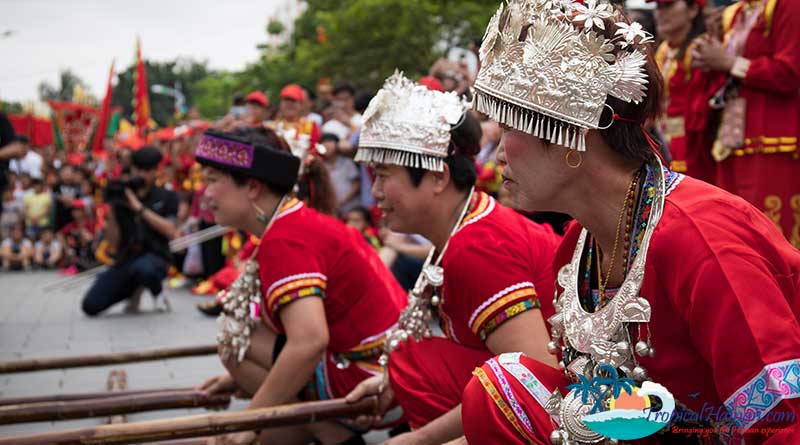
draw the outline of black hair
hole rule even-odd
[[[336,208],[335,192],[330,180],[329,172],[320,158],[314,157],[307,160],[300,160],[305,163],[305,172],[298,180],[298,197],[307,201],[310,207],[322,213],[335,216]],[[287,142],[272,130],[260,125],[259,127],[242,127],[232,131],[232,135],[254,145],[266,145],[282,151],[292,152]],[[292,191],[293,187],[264,182],[270,191],[278,195],[285,195]],[[243,174],[229,173],[236,184],[241,187],[246,184],[249,177]]]
[[[698,12],[692,21],[689,33],[681,44],[677,56],[677,60],[682,63],[689,46],[699,36],[706,32],[705,20],[702,9],[695,0],[684,0],[687,6],[687,7],[698,6]]]
[[[448,155],[445,159],[452,180],[457,190],[462,191],[468,191],[475,183],[477,176],[474,158],[480,150],[480,142],[482,135],[482,131],[479,121],[471,112],[467,111],[463,117],[463,122],[451,129],[451,139],[448,149]],[[420,184],[424,175],[428,171],[420,168],[406,167],[408,173],[412,183],[416,188]]]
[[[342,92],[348,92],[351,96],[355,96],[356,90],[354,86],[350,83],[345,81],[346,82],[341,82],[336,85],[332,92],[334,96]]]
[[[363,114],[366,110],[371,100],[373,99],[374,95],[372,92],[362,91],[355,96],[354,103],[354,107],[356,111]]]
[[[23,135],[18,135],[17,134],[16,139],[19,143],[25,144],[29,144],[30,142],[29,138],[27,136]]]
[[[368,227],[374,227],[374,223],[371,212],[367,208],[363,206],[356,206],[351,209],[347,212],[350,213],[355,212],[360,214],[364,218],[366,223]]]
[[[325,133],[321,136],[320,143],[323,143],[327,141],[332,141],[338,144],[340,142],[340,138],[336,135],[331,133]]]

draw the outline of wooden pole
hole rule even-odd
[[[158,360],[172,358],[217,354],[217,344],[213,345],[167,348],[132,352],[104,354],[89,356],[81,356],[58,358],[45,358],[0,362],[0,374],[71,368],[79,367],[98,366],[127,363]]]
[[[7,424],[44,421],[54,421],[94,417],[113,416],[122,414],[180,408],[208,407],[221,408],[227,407],[230,402],[230,394],[217,394],[209,396],[201,391],[192,390],[188,391],[172,391],[135,395],[127,397],[109,397],[53,403],[48,402],[19,405],[8,405],[0,407],[0,425]]]
[[[17,397],[0,399],[0,406],[11,405],[18,405],[47,402],[49,403],[104,398],[129,397],[133,395],[160,393],[171,391],[189,391],[194,388],[189,387],[181,388],[165,388],[159,389],[137,390],[106,392],[84,393],[64,394],[48,396]]]
[[[92,428],[5,438],[0,438],[0,445],[84,445],[93,444],[118,445],[200,437],[242,431],[249,431],[275,427],[313,423],[323,420],[377,413],[377,397],[370,396],[351,404],[342,399],[336,399],[279,406],[235,412],[213,413],[201,415],[115,425],[104,425]]]

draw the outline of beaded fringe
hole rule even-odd
[[[379,148],[369,148],[359,147],[355,157],[356,162],[370,163],[373,162],[381,164],[391,164],[414,168],[420,168],[425,170],[441,172],[444,168],[444,159],[437,157],[399,150]]]
[[[485,93],[475,90],[475,109],[489,116],[499,122],[512,127],[520,131],[526,132],[555,144],[580,151],[585,151],[585,130],[577,126],[549,116],[508,103]]]

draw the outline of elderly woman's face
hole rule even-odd
[[[547,145],[537,137],[503,125],[503,136],[497,155],[498,162],[503,166],[503,188],[509,193],[509,201],[512,207],[528,211],[559,211],[557,195],[568,183],[574,170],[567,167],[565,160],[567,148],[555,145]]]

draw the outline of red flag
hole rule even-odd
[[[139,39],[137,35],[136,48],[136,67],[134,79],[134,109],[135,125],[140,136],[144,137],[146,127],[147,129],[150,117],[150,108],[145,67],[141,54],[141,47]]]
[[[95,134],[92,148],[92,152],[96,154],[103,152],[103,142],[106,135],[108,125],[111,113],[112,81],[114,74],[114,63],[113,60],[109,73],[105,98],[104,99],[100,110],[100,114],[98,124],[95,130]]]

